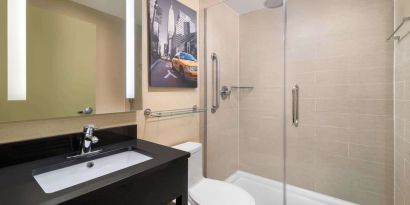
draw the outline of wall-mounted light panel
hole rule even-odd
[[[26,100],[26,4],[26,0],[7,0],[7,53],[8,57],[7,70],[8,100],[12,101],[21,100]]]
[[[8,93],[8,100],[13,101],[22,100],[26,100],[26,27],[26,12],[27,4],[26,0],[7,0],[7,46],[8,61],[7,65]]]
[[[127,99],[134,99],[135,97],[135,4],[134,0],[126,0],[126,95]]]

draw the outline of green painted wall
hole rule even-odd
[[[95,108],[96,93],[96,25],[74,18],[49,11],[32,6],[28,6],[27,65],[27,101],[7,101],[7,27],[6,0],[0,0],[0,96],[0,122],[52,118],[60,117],[77,116],[77,112],[88,106]]]

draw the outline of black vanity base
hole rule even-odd
[[[118,182],[64,203],[64,205],[99,205],[103,204],[112,205],[165,205],[177,198],[177,205],[187,205],[188,188],[187,175],[187,160],[181,160],[161,166],[147,172],[142,175],[137,175]]]

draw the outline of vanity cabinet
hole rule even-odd
[[[67,164],[74,165],[99,159],[98,155],[88,157],[77,162],[72,160],[67,163],[67,157],[77,153],[79,146],[78,142],[81,137],[82,133],[77,133],[37,140],[0,145],[0,181],[2,186],[8,189],[0,189],[1,205],[65,204],[94,205],[165,205],[176,199],[177,205],[188,205],[188,163],[189,153],[146,141],[136,139],[136,125],[122,127],[97,130],[94,134],[100,138],[99,145],[93,149],[101,149],[105,156],[109,156],[117,150],[131,147],[139,152],[150,156],[152,159],[90,180],[52,193],[46,193],[33,176],[39,170],[52,170],[61,169],[61,164]]]

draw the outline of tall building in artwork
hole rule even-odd
[[[194,19],[181,10],[177,8],[179,7],[174,5],[174,0],[171,0],[170,5],[168,12],[167,37],[166,48],[164,48],[165,54],[171,58],[178,52],[184,52],[189,53],[196,57],[197,55],[197,33],[196,22],[195,24],[196,19]]]
[[[189,53],[196,57],[197,53],[196,42],[196,25],[192,18],[182,11],[178,11],[177,20],[175,24],[175,30],[176,30],[175,34],[173,38],[173,47],[174,53],[180,52],[184,52]]]
[[[154,61],[160,57],[160,46],[161,48],[159,36],[160,36],[160,26],[162,15],[162,9],[160,8],[158,4],[158,0],[151,0],[152,4],[150,8],[152,15],[150,16],[151,20],[151,25],[150,23],[151,30],[151,34],[150,38],[151,44],[151,60]]]
[[[175,33],[175,18],[173,5],[173,1],[171,1],[171,4],[168,15],[168,49],[168,56],[172,57],[173,56],[172,49],[173,44],[172,43],[172,39]]]

